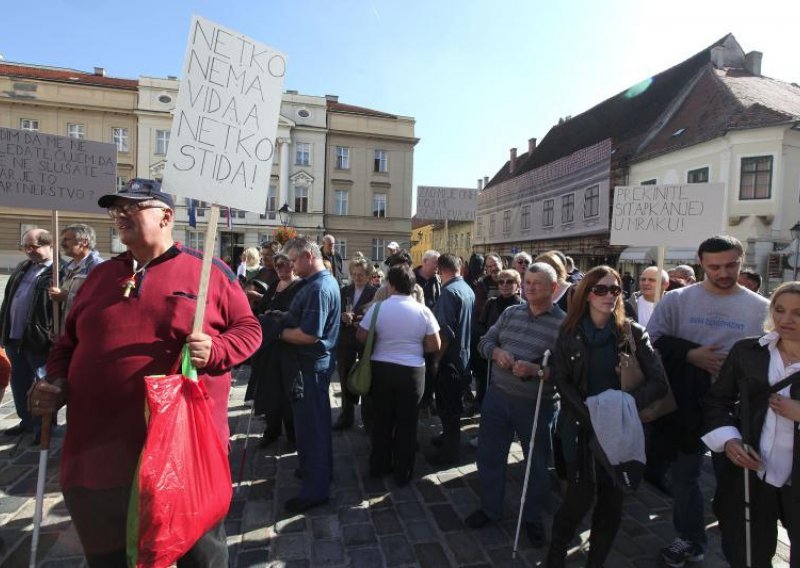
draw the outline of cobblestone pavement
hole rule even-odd
[[[437,472],[419,455],[415,481],[405,488],[395,487],[391,481],[370,479],[367,473],[368,439],[360,425],[344,433],[334,433],[334,478],[330,502],[297,517],[284,514],[282,502],[295,495],[300,483],[294,476],[298,458],[282,438],[266,451],[256,448],[264,423],[253,419],[241,487],[237,489],[226,524],[232,567],[271,566],[301,567],[464,566],[540,566],[545,551],[531,548],[522,534],[518,558],[512,562],[513,539],[524,470],[519,446],[514,444],[509,461],[506,515],[503,522],[477,530],[466,529],[462,520],[479,505],[474,451],[465,442],[478,431],[476,419],[463,421],[465,462],[459,467]],[[28,565],[38,459],[38,452],[31,446],[32,437],[0,439],[0,566],[23,567]],[[657,551],[671,541],[670,502],[644,483],[636,493],[626,497],[622,527],[606,566],[612,568],[661,566]],[[65,567],[84,566],[80,546],[58,489],[58,464],[64,427],[57,430],[49,466],[44,520],[39,548],[39,566]],[[249,410],[242,402],[249,369],[243,367],[237,374],[228,412],[232,433],[231,467],[236,482],[245,442]],[[686,566],[726,566],[719,552],[719,534],[713,518],[709,516],[710,552],[704,562]],[[587,528],[585,524],[570,553],[568,566],[584,566]],[[430,437],[438,432],[437,418],[423,418],[420,433],[421,451],[431,450]],[[0,429],[17,424],[9,392],[0,404]],[[783,532],[774,566],[788,567],[788,542]],[[708,459],[701,479],[705,495],[710,500],[714,482]],[[558,502],[557,483],[553,481],[552,514]],[[339,406],[338,383],[331,387],[333,403]]]

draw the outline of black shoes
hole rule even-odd
[[[466,526],[471,529],[479,529],[487,525],[491,520],[485,513],[482,509],[478,509],[469,515],[464,521]]]
[[[314,501],[307,500],[297,497],[287,500],[284,504],[284,508],[287,513],[296,514],[302,513],[320,505],[326,504],[329,500],[328,498]]]
[[[346,430],[352,428],[354,421],[352,417],[349,420],[344,417],[344,415],[340,415],[338,419],[334,423],[332,426],[332,431],[341,431]]]
[[[258,444],[258,448],[266,448],[273,444],[279,438],[279,434],[270,432],[265,432]]]
[[[6,429],[3,433],[4,435],[9,436],[17,436],[31,431],[31,429],[25,427],[21,424],[17,424],[19,425]]]

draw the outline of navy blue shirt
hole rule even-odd
[[[440,295],[434,309],[434,313],[439,323],[441,336],[449,342],[447,349],[442,360],[443,363],[455,363],[462,372],[468,368],[470,353],[470,345],[472,316],[475,300],[475,294],[468,284],[458,275],[442,286]]]
[[[311,345],[300,345],[296,346],[301,369],[308,370],[312,361],[314,371],[334,370],[336,360],[331,355],[338,340],[341,312],[340,292],[338,284],[328,270],[323,270],[305,279],[305,284],[293,298],[289,311],[300,329],[306,334],[320,339]]]

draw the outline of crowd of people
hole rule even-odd
[[[472,530],[503,520],[509,450],[516,437],[530,463],[530,481],[520,514],[530,545],[547,549],[547,567],[564,566],[571,541],[584,516],[592,509],[588,566],[604,566],[620,525],[625,494],[645,480],[672,497],[675,540],[659,553],[669,567],[702,560],[708,545],[703,498],[699,484],[703,455],[711,449],[717,482],[713,507],[722,531],[722,551],[733,566],[769,566],[776,549],[776,526],[780,520],[793,541],[798,525],[794,493],[800,397],[800,284],[784,283],[768,299],[758,293],[761,282],[743,269],[744,249],[734,237],[716,236],[699,243],[697,255],[703,278],[697,282],[693,267],[645,268],[637,278],[604,265],[581,270],[559,251],[461,257],[429,250],[415,268],[407,251],[392,241],[385,262],[376,264],[357,252],[346,264],[335,248],[335,236],[326,234],[321,242],[303,237],[246,250],[239,274],[214,261],[203,332],[191,332],[202,254],[173,241],[174,201],[152,180],[132,180],[123,191],[101,197],[128,251],[105,262],[97,255],[94,231],[85,224],[70,225],[61,232],[60,249],[68,258],[53,286],[53,237],[41,228],[26,232],[22,242],[27,258],[12,274],[0,312],[0,340],[11,362],[11,388],[20,422],[4,434],[39,433],[42,416],[52,416],[66,403],[68,425],[62,458],[61,487],[90,566],[124,565],[126,513],[132,481],[145,436],[143,376],[172,371],[185,344],[211,399],[218,436],[228,444],[227,404],[232,368],[249,361],[252,373],[247,395],[266,424],[259,446],[266,447],[281,439],[298,454],[299,493],[283,504],[287,512],[299,515],[329,500],[333,474],[333,433],[361,425],[371,440],[368,473],[403,487],[414,479],[420,412],[434,412],[442,425],[427,462],[443,469],[476,460],[481,504],[464,522]],[[210,529],[179,562],[178,566],[223,566],[228,563],[223,522]],[[367,394],[353,392],[347,378],[371,334],[371,386]],[[551,467],[561,482],[562,501],[549,527],[544,515],[551,493]],[[462,417],[479,415],[478,436],[462,444]],[[329,387],[336,373],[341,384],[342,406],[334,420]],[[646,411],[669,400],[674,404],[655,420]]]

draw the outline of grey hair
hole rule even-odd
[[[425,261],[431,259],[438,259],[438,258],[441,254],[439,251],[432,249],[425,251],[422,257],[422,260]]]
[[[96,247],[96,231],[90,226],[83,223],[75,223],[64,227],[61,232],[62,237],[67,231],[71,231],[75,234],[75,239],[79,241],[85,241],[90,250],[94,250]]]
[[[533,259],[531,255],[526,252],[523,251],[516,254],[513,258],[514,261],[516,261],[520,258],[526,259],[525,260],[529,263],[531,263]]]
[[[671,269],[670,272],[674,272],[673,271],[682,275],[685,277],[689,277],[694,280],[696,277],[693,267],[689,265],[683,264],[684,265],[679,265]]]
[[[329,234],[325,234],[323,237],[323,241],[326,242],[331,242],[331,241],[335,242],[335,238],[333,235]]]
[[[537,262],[530,265],[527,271],[531,273],[541,273],[546,275],[548,279],[551,284],[557,282],[558,280],[557,274],[554,268],[550,265],[546,263],[542,262]]]
[[[300,236],[291,239],[285,243],[282,249],[283,253],[288,255],[289,252],[293,250],[297,252],[310,252],[312,257],[316,260],[320,260],[322,257],[320,246],[316,242],[316,241],[304,236]]]
[[[348,270],[351,274],[354,268],[362,268],[367,274],[369,277],[370,269],[370,261],[362,255],[363,256],[356,256],[350,260]]]
[[[502,258],[498,253],[494,252],[489,252],[485,257],[484,261],[489,258],[493,258],[500,269],[504,268],[504,262]]]

